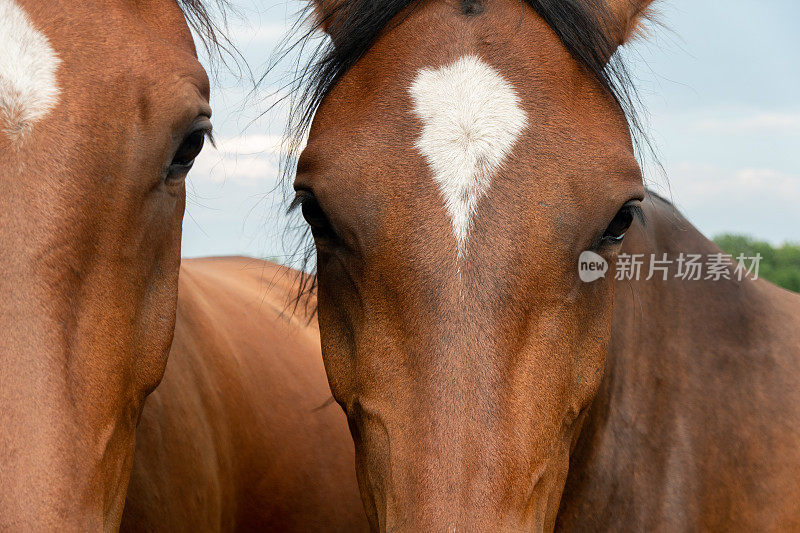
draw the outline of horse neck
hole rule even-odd
[[[753,370],[762,364],[779,363],[797,366],[798,336],[796,332],[800,316],[800,297],[761,280],[737,279],[733,258],[728,271],[731,279],[689,281],[676,277],[678,257],[682,254],[698,254],[706,265],[722,251],[686,220],[673,205],[651,194],[645,208],[647,224],[634,230],[622,253],[644,255],[644,266],[638,280],[616,282],[612,332],[607,363],[606,382],[601,392],[607,400],[617,402],[626,398],[625,391],[629,387],[636,391],[639,405],[644,393],[650,402],[679,401],[678,392],[693,390],[694,385],[707,391],[716,384],[731,381],[739,386],[753,381]],[[670,263],[666,281],[658,271],[651,280],[646,280],[651,256],[661,260],[665,256]],[[720,396],[708,396],[720,401],[733,398],[729,391],[719,390]],[[701,278],[707,277],[708,271],[703,270]]]
[[[639,281],[616,281],[614,317],[604,380],[588,413],[571,456],[571,467],[562,502],[561,526],[578,526],[581,513],[597,517],[600,508],[608,512],[635,509],[641,518],[680,519],[685,498],[697,493],[717,472],[736,467],[725,461],[744,463],[759,461],[756,451],[741,443],[764,442],[764,422],[777,411],[796,425],[800,420],[800,395],[795,384],[800,371],[800,297],[760,280],[687,281],[673,278],[676,266],[672,264],[666,282],[657,277],[647,282],[644,267]],[[703,255],[720,253],[718,248],[685,220],[670,203],[652,195],[645,205],[647,225],[632,230],[622,252],[675,260],[681,252]],[[794,444],[800,444],[800,431],[791,435]],[[676,512],[672,518],[666,516],[668,509]],[[794,456],[800,468],[800,452]],[[642,494],[658,494],[649,500]]]

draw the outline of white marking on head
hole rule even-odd
[[[422,133],[415,145],[425,158],[443,195],[446,208],[451,220],[458,247],[458,259],[464,258],[473,216],[480,198],[487,193],[493,177],[506,159],[527,123],[527,119],[514,88],[496,70],[476,56],[469,55],[441,68],[420,70],[410,89],[415,112],[423,124]]]
[[[0,63],[0,129],[14,139],[18,138],[30,130],[35,122],[41,119],[57,104],[60,91],[55,76],[60,60],[55,53],[46,37],[34,28],[26,13],[12,0],[0,0]]]

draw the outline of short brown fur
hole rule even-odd
[[[717,249],[659,199],[643,202],[649,225],[631,232],[624,247],[594,245],[624,204],[642,199],[645,193],[625,117],[611,95],[569,54],[555,32],[525,2],[488,0],[481,16],[464,16],[461,2],[431,0],[413,4],[386,27],[369,50],[333,87],[317,112],[294,185],[306,198],[312,193],[336,237],[317,228],[318,302],[323,354],[332,392],[347,414],[355,443],[359,485],[372,528],[381,531],[470,531],[754,529],[779,530],[798,526],[800,493],[800,401],[796,385],[800,374],[799,299],[764,282],[615,284],[611,278],[582,284],[577,273],[578,254],[593,248],[613,265],[619,252],[709,253]],[[414,145],[423,125],[414,115],[408,89],[420,69],[444,66],[465,55],[478,55],[516,88],[530,124],[477,207],[466,259],[460,264],[450,223],[429,167]],[[609,4],[620,23],[607,29],[618,44],[628,39],[650,2],[623,2]]]

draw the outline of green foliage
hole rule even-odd
[[[715,243],[727,253],[736,258],[740,253],[753,258],[758,252],[762,257],[759,267],[759,276],[787,289],[800,293],[800,244],[788,243],[776,247],[767,242],[754,239],[744,235],[728,234],[722,234],[714,238]]]

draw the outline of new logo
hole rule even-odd
[[[607,261],[601,256],[591,251],[583,251],[579,258],[579,275],[581,280],[588,283],[604,277],[609,267]]]

